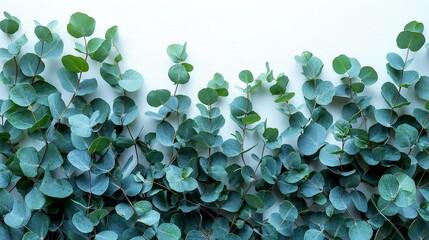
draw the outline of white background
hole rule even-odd
[[[151,110],[145,102],[145,97],[149,91],[158,88],[175,89],[166,74],[171,63],[165,51],[169,44],[188,42],[188,60],[194,67],[189,85],[179,87],[179,93],[191,95],[195,101],[198,90],[204,88],[215,72],[220,72],[231,85],[231,97],[241,94],[234,86],[241,85],[237,74],[244,69],[252,71],[255,77],[265,70],[265,62],[269,62],[276,75],[282,71],[290,78],[289,91],[295,91],[297,95],[292,102],[297,106],[304,102],[300,92],[304,78],[300,73],[302,68],[294,60],[294,56],[305,50],[311,51],[325,63],[322,79],[333,81],[336,86],[341,78],[332,71],[332,59],[339,54],[357,58],[362,66],[369,65],[374,67],[379,75],[379,82],[366,91],[374,97],[373,104],[377,107],[386,106],[379,93],[381,84],[389,79],[385,70],[385,57],[388,52],[396,52],[403,56],[405,52],[396,47],[396,37],[406,23],[412,20],[421,21],[429,26],[429,2],[416,0],[398,1],[385,0],[381,1],[365,0],[355,1],[337,0],[289,1],[221,0],[213,1],[189,0],[174,1],[168,0],[146,1],[60,1],[40,0],[36,1],[18,0],[0,0],[0,11],[5,10],[21,19],[23,29],[31,41],[23,49],[31,52],[35,42],[33,19],[45,24],[52,20],[58,20],[59,24],[56,30],[62,37],[65,42],[65,52],[72,52],[75,40],[66,33],[66,25],[71,14],[78,11],[84,12],[96,19],[97,24],[94,36],[103,37],[106,29],[113,25],[119,25],[120,42],[119,47],[124,58],[122,69],[132,68],[140,72],[145,78],[144,88],[134,96],[142,112]],[[264,119],[269,117],[269,124],[284,129],[286,118],[277,112],[272,97],[254,97],[255,109]],[[92,73],[99,79],[99,89],[93,97],[102,97],[111,102],[116,95],[98,74],[99,64],[92,62],[93,72],[85,75],[89,78]],[[426,49],[410,56],[417,58],[411,68],[416,69],[423,75],[429,75],[429,55]],[[55,72],[59,65],[57,60],[45,62],[49,66],[42,75],[49,81],[59,87]],[[0,47],[7,47],[8,40],[5,35],[0,36]],[[144,123],[150,129],[152,124],[141,114],[139,121]],[[7,92],[3,85],[0,90],[1,98],[6,98]],[[411,100],[415,97],[405,90],[403,94]],[[69,95],[65,94],[64,99],[68,102]],[[194,108],[189,115],[197,114]]]

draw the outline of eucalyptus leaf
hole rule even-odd
[[[4,34],[4,45],[0,47],[0,83],[4,84],[4,97],[0,101],[0,216],[0,239],[122,239],[140,240],[149,239],[377,239],[424,239],[428,237],[429,203],[429,176],[425,173],[429,166],[429,81],[423,72],[411,69],[412,63],[424,64],[428,61],[415,53],[425,45],[424,24],[414,20],[407,23],[397,36],[396,43],[403,53],[393,50],[382,61],[390,78],[377,85],[378,73],[373,67],[361,65],[358,59],[339,54],[332,61],[332,68],[339,76],[326,80],[321,59],[306,50],[296,57],[304,78],[300,83],[275,70],[267,62],[260,74],[245,70],[240,71],[234,80],[242,84],[238,89],[243,95],[220,100],[230,94],[229,84],[220,73],[215,73],[210,81],[193,83],[191,88],[179,86],[188,83],[193,76],[194,64],[189,62],[187,43],[169,45],[166,53],[173,63],[166,73],[172,85],[136,93],[144,84],[144,77],[134,69],[120,70],[127,62],[117,26],[109,27],[100,37],[94,18],[79,12],[72,14],[66,30],[75,40],[73,52],[64,53],[63,32],[53,32],[59,23],[55,19],[44,26],[36,20],[34,29],[21,29],[21,20],[4,11],[0,29]],[[156,110],[144,110],[149,120],[141,124],[139,113],[147,106],[139,105],[143,99]],[[97,71],[107,84],[99,89]],[[108,86],[117,96],[109,100]],[[296,84],[301,85],[301,96],[295,92]],[[279,118],[273,112],[275,108],[284,116]],[[380,96],[385,100],[385,108],[381,107]],[[29,38],[24,32],[34,33]],[[416,101],[414,95],[424,101]]]
[[[162,223],[162,224],[158,226],[157,232],[156,235],[159,240],[176,240],[180,239],[181,233],[180,229],[175,225],[171,223]]]
[[[73,14],[72,15],[69,22],[67,26],[67,30],[70,35],[76,38],[87,37],[92,35],[95,29],[95,27],[96,21],[91,17],[83,13],[78,12]]]
[[[303,134],[299,136],[298,141],[298,147],[303,154],[306,155],[311,155],[317,152],[319,148],[323,145],[326,133],[326,129],[322,126],[316,123],[313,123],[306,127]]]

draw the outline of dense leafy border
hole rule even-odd
[[[0,81],[10,89],[9,98],[0,101],[0,151],[3,157],[0,163],[0,239],[152,239],[277,239],[281,238],[302,239],[386,239],[422,239],[429,236],[429,176],[424,174],[429,167],[429,120],[429,103],[412,111],[413,115],[399,114],[397,110],[411,104],[401,93],[413,86],[418,98],[429,100],[429,78],[409,69],[413,53],[421,49],[425,42],[422,23],[414,21],[407,24],[396,40],[399,48],[407,50],[404,57],[392,52],[387,55],[387,72],[393,81],[382,84],[381,92],[387,104],[387,108],[377,109],[371,105],[371,97],[364,95],[364,89],[377,81],[378,75],[372,67],[360,65],[357,59],[340,55],[333,60],[332,67],[342,81],[339,85],[319,79],[324,63],[308,51],[296,57],[305,78],[302,89],[306,104],[296,107],[290,101],[296,93],[287,91],[288,77],[282,73],[276,76],[267,64],[267,71],[256,78],[246,69],[237,76],[243,83],[243,96],[235,97],[230,104],[230,117],[238,128],[228,140],[217,134],[227,121],[217,105],[219,98],[228,96],[229,85],[218,72],[198,94],[200,115],[190,119],[186,114],[191,105],[191,97],[179,93],[179,86],[188,83],[193,66],[187,62],[186,43],[169,45],[167,52],[173,64],[167,74],[175,86],[174,92],[164,89],[150,91],[147,96],[147,103],[156,110],[144,112],[156,125],[156,132],[132,132],[130,126],[140,113],[136,104],[127,94],[139,90],[143,84],[143,75],[132,69],[121,71],[120,64],[122,57],[117,46],[117,26],[107,29],[104,39],[92,36],[96,20],[82,13],[73,14],[67,27],[68,34],[77,39],[75,55],[63,55],[63,43],[60,36],[52,31],[58,23],[54,21],[44,26],[37,22],[34,32],[39,41],[34,45],[34,53],[22,53],[21,49],[28,41],[25,34],[19,34],[20,20],[5,12],[0,28],[11,41],[7,48],[0,48],[0,60],[4,61]],[[267,85],[277,107],[289,120],[289,127],[280,130],[269,126],[252,107],[252,93],[262,85]],[[101,63],[100,75],[119,94],[111,105],[101,98],[89,100],[88,95],[97,91],[97,80],[86,72],[97,62]],[[45,63],[62,59],[56,76],[43,76]],[[341,110],[342,118],[335,120],[325,107],[333,102],[345,104]],[[246,140],[252,132],[257,134],[259,148]],[[57,89],[43,78],[59,82],[63,89]],[[324,142],[327,134],[332,134],[338,143]],[[20,141],[27,136],[32,146],[21,146]],[[289,145],[296,138],[298,150]],[[276,211],[269,216],[264,214],[268,209]]]

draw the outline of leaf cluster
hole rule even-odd
[[[54,32],[57,22],[53,21],[44,26],[35,21],[34,34],[38,39],[32,52],[22,53],[22,48],[29,40],[22,32],[20,19],[5,12],[0,29],[10,41],[7,47],[0,48],[0,60],[4,63],[0,73],[0,81],[10,94],[0,101],[0,239],[11,239],[130,239],[134,240],[153,239],[383,239],[426,239],[429,235],[429,176],[425,174],[429,166],[429,78],[409,69],[413,61],[412,54],[425,46],[424,25],[415,21],[408,23],[396,38],[397,46],[406,54],[387,53],[386,71],[392,80],[382,83],[381,92],[387,107],[376,108],[366,90],[378,80],[378,73],[370,66],[362,66],[357,59],[342,54],[332,60],[332,68],[339,76],[337,82],[320,79],[325,64],[308,50],[295,58],[302,70],[302,93],[305,103],[295,107],[295,92],[288,90],[289,78],[283,73],[275,75],[267,62],[265,71],[257,76],[247,69],[239,73],[241,96],[230,97],[229,83],[217,72],[195,96],[180,95],[180,86],[190,83],[193,67],[188,61],[187,44],[171,44],[166,51],[172,63],[166,75],[172,82],[172,91],[166,88],[147,91],[146,100],[151,109],[143,113],[154,125],[154,131],[132,131],[140,112],[132,94],[143,87],[144,77],[134,69],[121,70],[122,56],[117,45],[118,27],[107,28],[104,38],[93,37],[97,21],[83,13],[73,13],[67,26],[68,35],[76,39],[75,54],[63,55],[64,43],[60,36]],[[256,91],[268,89],[274,105],[286,118],[283,130],[271,126],[251,103]],[[101,77],[118,96],[110,103],[101,98],[94,98]],[[412,90],[421,99],[411,111],[403,111],[412,103],[403,96],[403,92]],[[43,72],[48,64],[59,65],[55,77]],[[226,137],[219,132],[228,123],[237,129]],[[229,98],[229,118],[222,115],[223,98]],[[334,119],[330,107],[334,105],[341,110],[341,118]],[[194,106],[200,111],[197,116],[187,116],[189,109]],[[99,68],[99,76],[89,75],[90,68]],[[327,136],[333,136],[334,142],[327,142]],[[199,99],[193,106],[191,99]],[[253,136],[257,142],[248,141]]]

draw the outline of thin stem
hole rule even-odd
[[[253,176],[256,180],[256,172],[260,165],[261,164],[265,149],[266,145],[265,140],[264,143],[261,153],[261,156],[257,166],[254,171],[255,173],[255,175]],[[254,182],[254,181],[250,183],[247,188],[243,194],[243,196],[245,196],[248,192],[252,186]],[[238,215],[238,212],[236,212],[233,217],[231,223],[231,224],[235,224],[234,223]],[[242,206],[244,201],[244,198],[243,199],[242,197],[240,206]],[[236,229],[234,228],[231,232],[232,232]]]
[[[394,109],[399,98],[400,97],[400,93],[402,88],[403,73],[405,69],[406,64],[408,59],[410,49],[408,47],[406,54],[405,60],[404,62],[404,66],[400,73],[399,88],[397,93],[395,97],[395,99],[391,107],[391,109],[389,118],[389,122],[390,126],[392,124],[393,114]]]
[[[210,105],[212,104],[208,105],[209,111],[208,109],[209,121],[209,132],[211,133],[212,124],[212,120],[211,113],[212,105]],[[211,146],[209,146],[208,151],[208,164],[210,167],[211,163],[211,150],[212,150]]]
[[[35,72],[36,74],[40,66],[41,62],[41,57],[38,57],[38,61]],[[45,41],[42,41],[41,47],[41,51],[40,55],[43,55],[43,53]],[[36,76],[33,76],[32,81],[32,83],[34,83]]]
[[[179,84],[176,84],[176,85],[173,95],[176,96]]]
[[[387,206],[380,211],[376,205],[373,199],[371,199],[371,200],[374,205],[374,206],[378,212],[377,214],[379,214],[384,218],[390,223],[397,233],[401,238],[401,239],[405,240],[405,239],[401,233],[396,227],[385,215],[381,213]],[[373,217],[376,216],[375,214]]]
[[[365,127],[365,130],[367,130],[367,123],[366,125],[367,119],[365,115],[363,110],[357,102],[355,98],[354,97],[353,93],[351,89],[352,84],[352,80],[349,75],[350,96],[350,100],[351,99],[358,109],[360,114],[363,119],[363,121],[360,127],[361,127],[363,123]]]
[[[134,213],[135,211],[134,206],[133,204],[128,197],[124,190],[118,183],[114,176],[109,172],[107,173],[111,176],[115,183],[113,184],[120,189],[124,196],[126,200],[133,209]]]
[[[241,159],[245,167],[247,164],[244,158],[244,151],[245,139],[247,123],[246,125],[245,123],[242,129],[242,137],[241,150],[241,154],[240,152]],[[248,85],[247,83],[246,90],[246,97],[247,101],[246,102],[246,110],[244,116],[244,118],[247,117],[249,107],[250,95],[248,91]]]
[[[59,118],[57,126],[58,127],[61,122],[61,120],[63,116],[70,106],[72,102],[76,96],[76,92],[75,94],[74,92],[71,98],[65,108],[60,115]],[[88,55],[89,57],[87,42],[86,37],[84,37],[85,49],[85,61],[87,61]],[[79,89],[81,78],[82,80],[82,72],[80,72],[76,86],[76,90]]]

